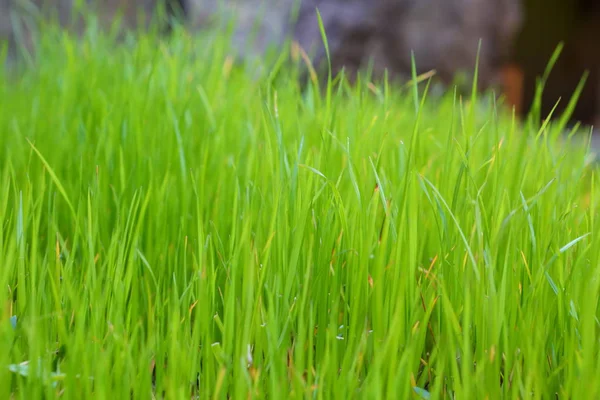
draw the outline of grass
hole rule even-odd
[[[441,98],[427,97],[427,80],[416,90],[360,80],[355,86],[336,76],[326,86],[298,84],[298,49],[287,52],[260,75],[232,61],[223,42],[195,39],[179,31],[167,42],[145,34],[120,44],[92,29],[80,40],[53,29],[45,33],[28,69],[0,71],[0,305],[0,398],[277,398],[594,398],[600,396],[599,326],[600,252],[597,211],[600,196],[596,166],[589,162],[587,146],[576,135],[564,137],[562,122],[517,121],[489,96],[463,97],[450,90]]]

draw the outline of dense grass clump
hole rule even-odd
[[[120,43],[91,31],[78,41],[65,33],[48,31],[25,69],[3,69],[0,85],[0,342],[0,398],[191,398],[492,398],[597,398],[600,394],[599,326],[600,244],[598,233],[599,180],[583,140],[563,135],[563,123],[518,122],[489,98],[463,97],[450,90],[440,98],[426,97],[427,81],[402,88],[359,81],[354,85],[339,77],[326,85],[300,85],[296,66],[303,63],[295,48],[258,73],[234,62],[224,43],[177,34],[167,42],[145,35]]]

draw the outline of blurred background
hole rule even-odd
[[[558,98],[562,98],[559,110],[563,109],[582,76],[587,70],[589,76],[573,118],[584,123],[596,125],[600,122],[600,0],[523,0],[524,18],[523,23],[512,49],[510,62],[516,71],[509,82],[514,89],[514,100],[520,110],[526,112],[530,106],[534,95],[536,77],[541,75],[558,43],[565,42],[563,52],[553,70],[545,90],[542,107],[545,114],[549,113]]]
[[[291,38],[307,51],[316,65],[322,63],[324,56],[315,10],[319,8],[328,37],[334,69],[346,68],[350,73],[370,65],[376,75],[388,70],[392,78],[408,78],[410,74],[410,58],[413,51],[420,73],[435,70],[436,77],[443,83],[469,82],[481,40],[479,68],[482,88],[498,87],[520,116],[528,112],[534,96],[536,80],[542,74],[559,43],[565,45],[547,83],[542,102],[542,114],[548,114],[560,97],[559,112],[565,107],[584,73],[590,74],[572,119],[588,125],[600,125],[600,0],[244,0],[105,0],[96,2],[69,0],[0,0],[0,42],[9,43],[10,57],[18,57],[20,50],[31,48],[36,27],[42,19],[56,18],[66,27],[81,31],[81,20],[73,11],[76,3],[84,3],[99,16],[101,24],[107,26],[120,15],[125,28],[135,29],[148,24],[160,9],[170,18],[177,18],[191,30],[216,29],[221,22],[235,18],[234,44],[242,58],[260,55],[271,45],[282,45],[284,38]],[[164,19],[164,32],[168,35],[170,24],[169,19]]]

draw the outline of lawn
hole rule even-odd
[[[497,96],[449,91],[442,96],[432,96],[426,78],[403,86],[361,79],[353,85],[342,77],[305,84],[298,78],[304,59],[295,47],[265,59],[262,70],[236,62],[223,42],[178,31],[167,41],[148,32],[119,42],[91,28],[81,40],[48,27],[36,53],[24,57],[21,69],[3,67],[0,76],[0,398],[216,398],[395,398],[419,399],[592,398],[600,397],[599,310],[600,281],[599,184],[597,170],[588,153],[586,129],[564,134],[567,114],[550,122],[534,111],[529,118],[518,121]]]

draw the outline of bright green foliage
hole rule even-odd
[[[554,124],[518,123],[485,95],[472,102],[450,91],[441,98],[427,97],[425,81],[417,90],[359,82],[354,86],[339,77],[326,86],[298,84],[296,66],[302,59],[292,50],[260,73],[235,64],[222,42],[196,39],[179,32],[167,43],[147,34],[120,44],[91,31],[80,41],[49,30],[28,70],[1,72],[0,109],[0,398],[39,398],[209,398],[473,398],[599,398],[600,374],[598,303],[600,291],[600,239],[598,235],[598,176],[578,133],[569,139]]]

